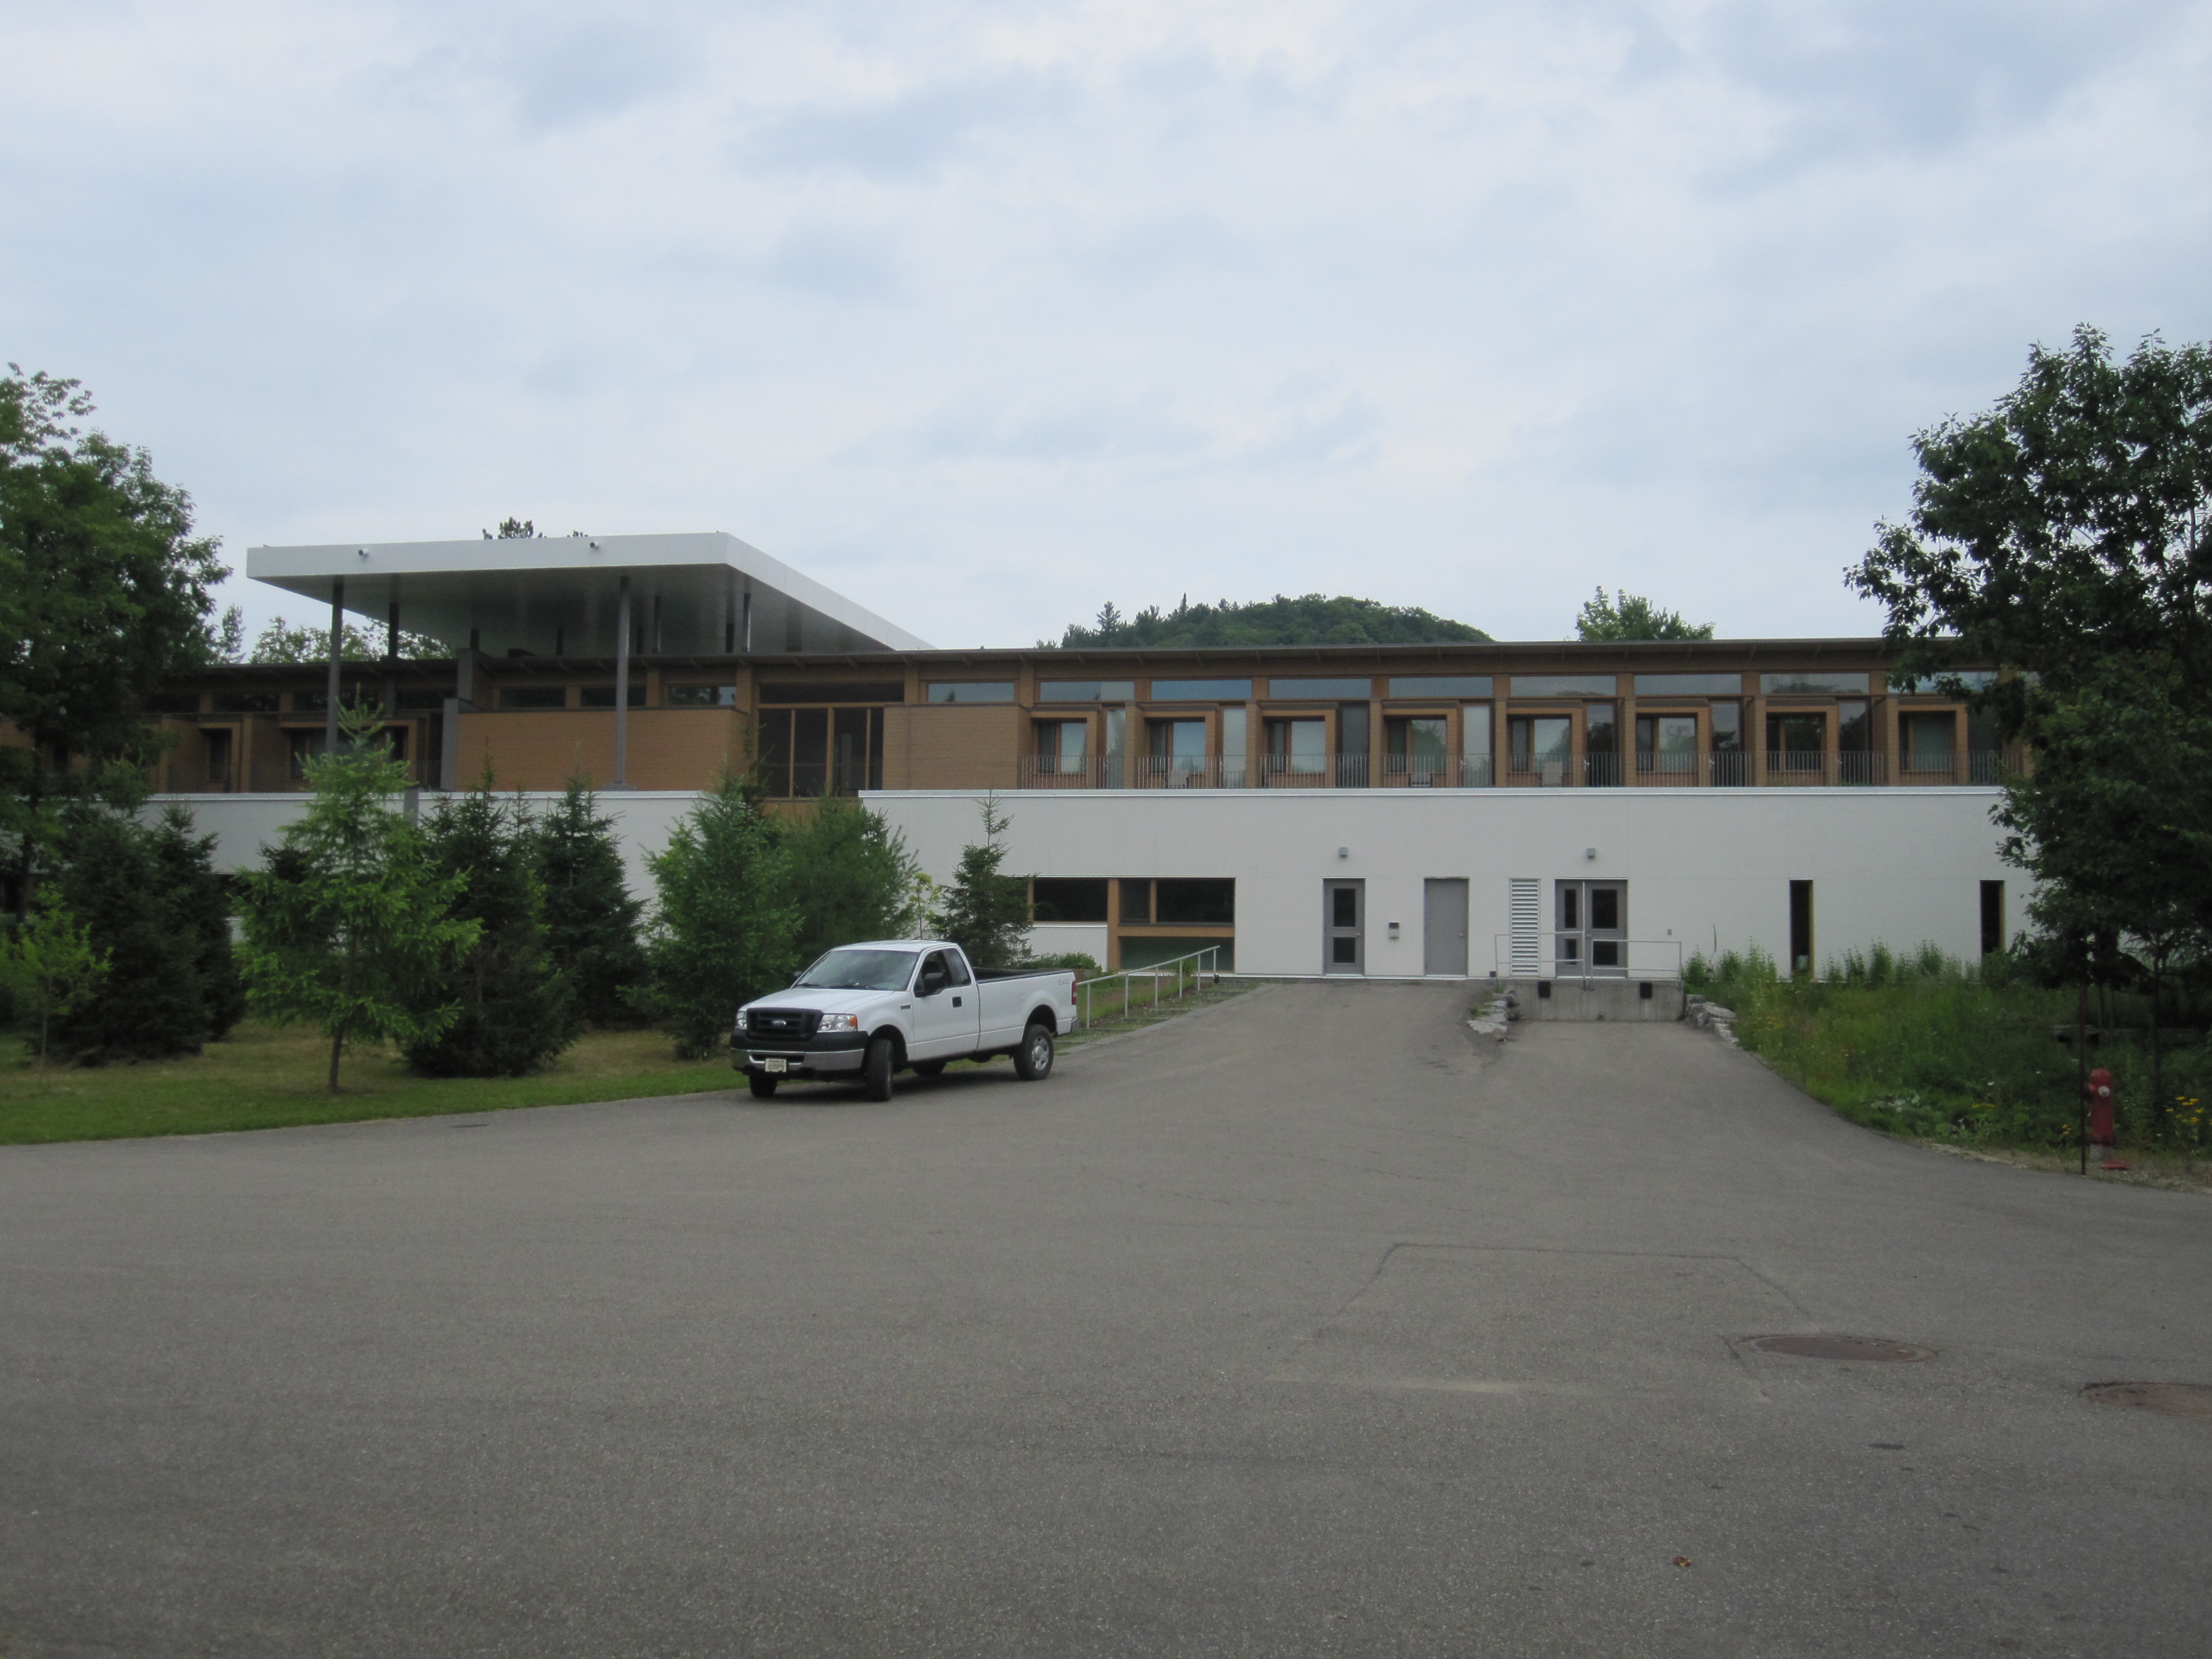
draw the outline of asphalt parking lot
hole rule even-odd
[[[2197,1195],[2087,1184],[1900,1146],[1837,1121],[1743,1056],[1683,1027],[1529,1026],[1501,1051],[1468,1036],[1459,987],[1272,987],[1182,1023],[1071,1054],[1044,1085],[983,1073],[908,1085],[886,1106],[830,1088],[142,1142],[0,1149],[0,1655],[450,1656],[1004,1655],[2203,1655],[2212,1647],[2212,1423],[2085,1401],[2085,1383],[2212,1378],[2212,1204]],[[1883,1337],[1933,1352],[1917,1364],[1839,1363],[1760,1352],[1751,1337],[1819,1333]]]

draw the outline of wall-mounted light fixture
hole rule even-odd
[[[1348,859],[1348,847],[1340,846],[1336,850],[1336,856],[1340,859]]]
[[[1595,860],[1597,856],[1597,849],[1594,847],[1589,847],[1585,849],[1585,860]]]
[[[1397,939],[1401,933],[1401,924],[1394,920],[1387,924],[1388,927],[1389,937],[1393,939]]]

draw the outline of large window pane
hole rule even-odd
[[[793,795],[803,799],[822,795],[828,782],[830,711],[825,708],[799,708],[793,710]]]
[[[833,787],[836,793],[852,794],[869,786],[866,763],[868,750],[867,734],[870,711],[863,708],[842,708],[833,711]]]
[[[1233,878],[1162,878],[1158,882],[1157,919],[1159,923],[1201,924],[1228,924],[1235,921],[1235,883]]]
[[[775,709],[763,712],[758,721],[758,763],[769,795],[785,799],[791,795],[791,710]]]
[[[1103,923],[1108,921],[1108,882],[1103,878],[1037,878],[1033,882],[1034,920],[1038,922]]]

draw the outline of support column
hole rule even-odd
[[[614,735],[611,788],[627,788],[627,720],[629,699],[629,671],[631,629],[631,580],[628,573],[620,577],[617,605]]]
[[[341,689],[341,668],[343,641],[343,578],[333,578],[328,656],[325,757],[333,757],[337,752],[338,714]]]
[[[394,598],[388,605],[384,708],[387,718],[398,714],[397,665],[400,633],[398,601]]]

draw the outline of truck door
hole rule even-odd
[[[927,953],[917,972],[914,997],[914,1038],[908,1058],[917,1060],[942,1059],[962,1056],[974,1051],[980,1020],[976,988],[958,952],[936,951]]]

